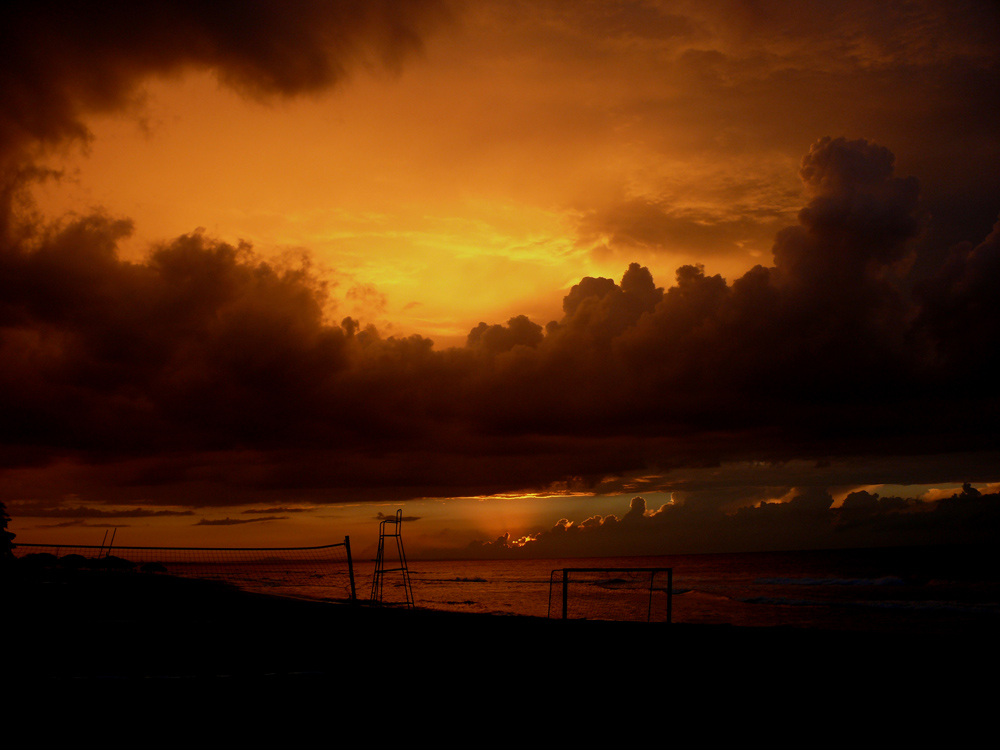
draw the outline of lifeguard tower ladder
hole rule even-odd
[[[384,604],[383,597],[383,588],[385,573],[402,573],[402,584],[406,600],[405,604],[407,608],[412,608],[414,604],[413,594],[401,536],[402,510],[398,509],[394,517],[385,517],[380,524],[378,550],[370,600],[372,604]],[[386,537],[395,537],[399,563],[398,568],[385,568],[385,541]],[[388,602],[395,604],[404,602]]]

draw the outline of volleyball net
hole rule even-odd
[[[551,572],[548,618],[657,622],[670,622],[672,617],[672,568],[564,568]]]
[[[312,547],[231,548],[114,546],[37,544],[19,543],[13,551],[21,566],[28,568],[90,569],[122,574],[164,575],[218,581],[249,591],[333,601],[356,601],[356,594],[349,536],[343,542]]]

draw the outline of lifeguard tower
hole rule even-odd
[[[386,573],[397,573],[401,574],[403,592],[405,596],[405,606],[411,609],[414,605],[413,594],[401,535],[402,515],[402,510],[398,509],[394,517],[386,517],[380,522],[379,541],[375,571],[373,579],[370,601],[373,604],[403,604],[404,602],[385,602],[383,595],[383,588]],[[398,556],[398,567],[387,568],[385,557],[385,541],[387,537],[395,538]]]

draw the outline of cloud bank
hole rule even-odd
[[[462,550],[438,550],[436,555],[487,558],[614,556],[634,556],[714,552],[776,551],[792,549],[911,545],[934,543],[992,543],[1000,531],[1000,493],[984,494],[966,484],[960,493],[931,502],[861,491],[850,493],[840,507],[833,507],[833,497],[819,488],[794,489],[786,502],[763,502],[728,513],[701,498],[649,509],[643,496],[634,497],[625,515],[592,516],[578,523],[563,518],[549,529],[514,540],[508,533],[491,542],[475,541]]]
[[[34,214],[23,189],[40,174],[33,161],[44,149],[87,138],[84,115],[131,106],[142,78],[206,67],[239,91],[254,97],[303,95],[336,85],[357,68],[400,65],[447,14],[438,3],[256,3],[253,7],[162,2],[113,12],[73,3],[12,3],[0,14],[0,464],[7,478],[0,491],[6,501],[61,497],[68,476],[82,498],[232,505],[279,491],[328,501],[476,495],[550,488],[595,489],[614,479],[740,462],[870,460],[868,481],[876,482],[891,459],[896,480],[995,479],[998,403],[992,379],[1000,349],[1000,227],[983,240],[930,249],[923,240],[934,219],[923,211],[917,179],[896,174],[893,152],[869,140],[824,137],[812,144],[799,169],[808,200],[794,223],[775,234],[773,260],[729,281],[700,265],[683,265],[672,280],[657,279],[638,262],[628,265],[620,279],[584,277],[565,294],[560,320],[534,321],[524,314],[474,327],[464,346],[438,351],[426,336],[388,337],[363,321],[327,319],[328,286],[311,267],[265,260],[247,244],[230,244],[198,231],[159,243],[142,261],[124,260],[118,248],[132,230],[130,221],[98,213],[46,222]],[[662,206],[636,201],[611,214],[589,217],[595,233],[614,231],[624,245],[656,244],[675,230]],[[925,455],[970,456],[961,465],[977,476],[927,477]],[[377,291],[358,286],[356,295],[378,309]]]
[[[772,267],[757,266],[731,283],[694,265],[678,269],[674,286],[664,289],[637,263],[618,280],[585,277],[565,295],[562,319],[542,325],[522,316],[472,329],[465,347],[437,351],[425,337],[387,338],[349,318],[339,326],[324,319],[325,285],[305,266],[283,267],[264,261],[252,250],[193,233],[156,247],[142,264],[120,260],[115,246],[129,231],[128,223],[94,215],[9,236],[0,253],[0,336],[3,463],[12,468],[69,459],[106,467],[117,462],[127,481],[145,485],[184,480],[187,472],[253,486],[312,486],[379,497],[478,494],[572,481],[593,483],[608,475],[741,460],[782,461],[858,455],[890,456],[997,450],[997,400],[990,376],[998,352],[997,291],[1000,234],[952,248],[934,274],[915,277],[912,245],[923,223],[915,179],[895,176],[891,151],[867,141],[823,138],[804,157],[800,173],[811,198],[795,224],[777,233]]]
[[[88,135],[81,118],[87,112],[116,110],[133,103],[138,82],[145,76],[176,74],[195,68],[214,70],[223,83],[254,97],[291,96],[321,91],[341,82],[356,68],[377,66],[395,69],[421,48],[424,34],[448,16],[443,3],[427,0],[412,2],[377,0],[367,2],[306,0],[292,4],[263,0],[252,4],[224,1],[209,5],[183,0],[156,0],[142,4],[97,5],[70,0],[31,2],[12,0],[0,12],[0,141],[6,151],[33,143],[54,144]]]

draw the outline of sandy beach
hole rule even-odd
[[[861,676],[874,676],[889,689],[907,689],[941,680],[951,683],[997,660],[992,630],[938,638],[901,633],[838,632],[809,629],[554,620],[347,605],[247,593],[218,583],[142,574],[112,574],[80,570],[58,571],[12,582],[7,593],[8,674],[17,680],[143,680],[208,681],[226,679],[289,681],[336,677],[360,688],[377,686],[387,679],[400,679],[409,684],[419,675],[447,675],[453,684],[490,675],[539,675],[556,685],[639,684],[653,676],[692,688],[735,676],[752,680],[760,690],[787,690],[789,685],[832,685],[842,678],[857,686]]]

